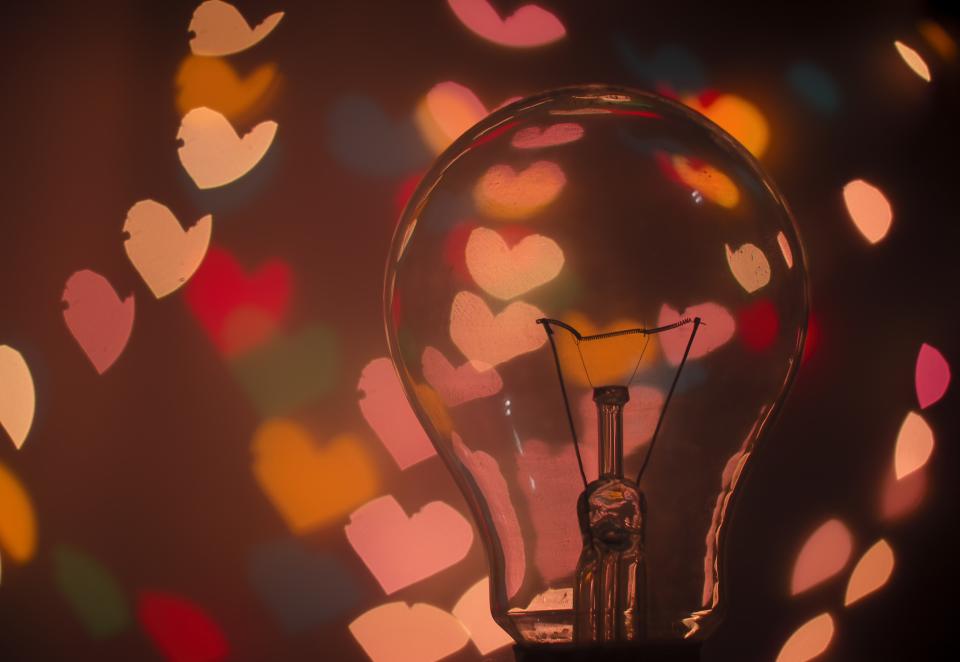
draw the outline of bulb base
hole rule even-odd
[[[514,645],[515,662],[700,662],[702,644],[698,642],[667,642],[659,643],[650,642],[642,644],[591,645],[590,646],[544,645],[540,646],[522,645]]]

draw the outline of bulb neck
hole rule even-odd
[[[598,420],[598,465],[600,478],[623,478],[623,408],[629,400],[629,390],[624,386],[602,386],[594,389],[593,398],[597,406]]]

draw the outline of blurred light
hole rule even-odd
[[[793,254],[788,242],[783,232],[782,231],[777,234],[777,240],[787,266],[789,268],[793,268]]]
[[[255,272],[248,275],[234,256],[226,249],[213,246],[186,290],[186,300],[190,310],[219,351],[226,356],[235,356],[249,351],[267,342],[285,319],[290,306],[293,276],[288,265],[280,259],[272,259],[262,263]]]
[[[933,431],[920,414],[909,412],[900,429],[896,443],[894,463],[895,477],[900,480],[924,466],[930,458],[935,445]]]
[[[770,134],[769,124],[761,112],[754,104],[739,96],[714,92],[709,92],[698,96],[690,96],[683,99],[684,104],[704,115],[722,128],[740,143],[757,158],[761,158],[765,153],[769,144]]]
[[[924,409],[938,402],[945,395],[951,379],[950,366],[940,351],[927,343],[923,343],[918,354],[915,370],[915,388],[920,408]]]
[[[212,216],[207,214],[185,231],[178,220],[166,206],[152,200],[142,200],[133,205],[127,213],[123,229],[129,236],[124,243],[124,248],[130,261],[156,298],[162,298],[184,285],[199,267],[208,249],[212,230]]]
[[[0,345],[0,424],[6,431],[17,450],[22,448],[32,425],[35,412],[36,396],[34,382],[29,367],[21,354],[9,345]]]
[[[893,571],[895,562],[893,552],[890,546],[885,540],[881,539],[865,552],[855,566],[848,583],[844,601],[844,606],[849,606],[882,587],[887,583]]]
[[[411,407],[391,361],[386,357],[374,359],[363,368],[356,388],[360,394],[359,402],[360,412],[402,471],[435,455],[436,451],[423,429]]]
[[[469,635],[456,617],[431,605],[420,603],[410,606],[404,602],[392,602],[372,609],[364,613],[349,624],[349,630],[372,662],[434,662],[450,655],[464,647],[469,642]]]
[[[583,127],[579,124],[571,122],[552,124],[548,127],[531,126],[517,131],[511,139],[511,144],[518,149],[538,149],[565,144],[579,140],[583,135]]]
[[[74,273],[68,278],[62,298],[67,305],[63,311],[63,317],[70,332],[99,374],[103,374],[119,357],[125,348],[131,334],[134,320],[134,294],[122,301],[108,280],[101,275],[90,270],[83,270]]]
[[[748,293],[754,293],[769,283],[771,275],[770,265],[763,251],[753,244],[745,243],[735,251],[731,250],[730,246],[725,244],[726,259],[731,272],[742,288]]]
[[[373,461],[362,442],[349,435],[341,435],[321,447],[317,445],[309,432],[297,423],[283,419],[270,419],[259,425],[251,444],[253,476],[293,533],[302,533],[327,525],[343,517],[358,505],[372,498],[378,489],[379,478]]]
[[[922,468],[906,476],[901,480],[897,479],[892,466],[885,476],[881,490],[879,508],[881,518],[886,521],[896,521],[910,514],[920,505],[928,490],[928,478],[926,468]]]
[[[492,619],[489,597],[489,578],[485,577],[468,589],[458,601],[453,609],[453,613],[469,633],[472,640],[481,655],[486,655],[505,646],[513,644],[513,639]]]
[[[52,552],[55,581],[60,591],[90,636],[96,640],[114,636],[125,630],[131,620],[128,601],[120,585],[108,570],[93,558],[77,549],[66,545],[56,545]]]
[[[820,67],[808,62],[798,62],[790,67],[787,74],[788,81],[798,95],[817,111],[824,113],[832,113],[837,111],[840,105],[840,94],[834,79]]]
[[[175,78],[177,88],[176,107],[179,115],[184,116],[193,108],[206,107],[218,112],[233,121],[245,120],[261,112],[277,89],[279,81],[276,65],[271,63],[260,66],[245,78],[241,79],[233,67],[226,61],[220,58],[188,55],[181,63]]]
[[[827,613],[823,613],[805,623],[794,632],[784,645],[776,659],[776,662],[804,662],[814,659],[826,651],[832,641],[835,631],[834,621],[831,615]]]
[[[292,272],[286,263],[276,258],[262,262],[254,272],[247,274],[235,256],[223,248],[213,245],[185,291],[185,299],[192,313],[220,352],[228,356],[239,355],[266,343],[286,317],[292,296]]]
[[[420,171],[405,178],[396,189],[394,197],[394,209],[395,213],[398,218],[405,208],[407,203],[413,194],[423,175]]]
[[[345,527],[347,540],[376,579],[387,595],[430,577],[462,560],[468,554],[473,542],[473,530],[471,524],[454,508],[442,501],[431,501],[409,518],[394,496],[388,494],[370,501],[351,513],[349,522]]]
[[[580,386],[626,383],[635,369],[639,373],[654,365],[659,357],[658,340],[651,335],[631,334],[607,339],[602,342],[577,343],[573,335],[565,333],[554,337],[564,376]],[[642,328],[644,323],[634,319],[618,319],[602,326],[596,325],[581,312],[572,311],[564,314],[563,319],[585,336],[632,328]],[[591,407],[595,413],[596,405],[591,401]]]
[[[739,331],[739,338],[748,348],[755,352],[761,352],[765,351],[773,346],[779,332],[779,317],[773,303],[767,299],[761,299],[738,311],[737,324]]]
[[[472,451],[463,443],[461,438],[454,432],[451,436],[454,453],[471,475],[475,477],[479,491],[483,494],[489,508],[494,527],[500,539],[507,575],[505,584],[508,598],[512,598],[516,594],[523,582],[526,566],[526,552],[519,522],[505,478],[496,460],[484,451]]]
[[[558,275],[564,264],[564,254],[558,244],[550,238],[537,234],[526,235],[517,245],[509,247],[503,237],[494,230],[479,226],[470,233],[465,250],[465,262],[468,270],[476,284],[489,294],[502,300],[509,300],[550,281]]]
[[[469,361],[458,367],[454,367],[440,351],[432,347],[426,347],[422,355],[422,364],[423,376],[448,407],[454,407],[477,398],[488,397],[501,391],[503,385],[500,375],[493,367],[474,361]],[[429,445],[428,440],[420,427],[420,432]],[[395,425],[396,417],[390,422]]]
[[[502,220],[516,221],[525,219],[537,213],[554,201],[563,189],[566,183],[565,175],[558,165],[550,161],[538,161],[518,173],[510,165],[493,165],[478,182],[474,190],[474,198],[477,209],[488,216]]]
[[[931,74],[928,66],[921,56],[914,49],[899,41],[895,41],[894,44],[898,52],[903,60],[912,71],[922,79],[927,82],[931,82]]]
[[[669,164],[679,181],[712,202],[728,209],[734,208],[740,203],[740,193],[735,183],[725,174],[712,166],[701,161],[697,161],[681,156],[674,156]]]
[[[273,142],[278,126],[274,121],[262,121],[241,138],[224,114],[201,106],[190,111],[182,118],[177,137],[183,144],[177,150],[180,161],[187,173],[200,189],[214,188],[226,185],[242,177],[259,163]]]
[[[265,309],[255,305],[239,305],[228,313],[220,328],[219,341],[221,353],[229,358],[244,355],[265,345],[280,331],[281,319]]]
[[[733,337],[736,327],[735,319],[724,307],[711,302],[691,306],[679,313],[666,304],[661,307],[656,326],[662,326],[674,323],[685,318],[700,317],[703,321],[694,345],[690,349],[688,359],[692,360],[701,358],[723,345]],[[659,338],[664,356],[673,365],[679,364],[687,344],[688,339],[681,334],[664,333]]]
[[[32,559],[36,550],[37,524],[32,502],[25,488],[18,478],[2,464],[0,464],[0,548],[4,551],[8,558],[16,563],[24,563]]]
[[[310,404],[328,393],[336,386],[339,360],[338,344],[332,330],[322,325],[310,325],[291,335],[274,337],[269,343],[230,361],[229,365],[231,372],[240,384],[262,417],[286,414],[302,406]]]
[[[164,657],[170,662],[216,662],[228,658],[229,650],[227,641],[221,629],[198,605],[178,596],[157,592],[142,592],[138,598],[137,615],[141,626]]]
[[[455,297],[451,307],[450,330],[451,339],[467,359],[494,366],[507,361],[518,355],[536,350],[546,342],[546,336],[535,322],[544,315],[541,310],[521,301],[513,302],[495,316],[486,303],[477,295],[467,291],[461,291]]]
[[[355,609],[361,602],[356,580],[337,556],[328,552],[309,550],[295,540],[282,540],[259,545],[252,549],[248,558],[248,568],[251,585],[285,632],[293,634],[307,631]]]
[[[449,266],[458,278],[466,284],[475,282],[466,264],[466,247],[473,233],[480,226],[470,221],[456,223],[447,233],[444,240],[443,257],[444,263]],[[500,225],[500,235],[508,245],[516,243],[526,236],[532,234],[525,225],[517,224]]]
[[[448,80],[432,87],[417,106],[415,117],[417,124],[426,143],[438,154],[448,147],[454,140],[488,114],[484,105],[469,88]]]
[[[431,156],[412,117],[395,121],[384,112],[377,103],[368,98],[360,96],[346,96],[336,100],[328,111],[326,119],[326,135],[328,146],[333,156],[344,166],[358,173],[382,177],[398,178],[423,169],[430,162]]]
[[[957,53],[957,46],[956,42],[944,28],[932,20],[927,19],[919,22],[918,29],[927,42],[943,59],[950,61],[955,60]]]
[[[797,595],[833,577],[846,566],[852,553],[853,541],[850,531],[840,520],[832,519],[822,524],[805,542],[795,562],[791,582],[791,595]]]
[[[535,4],[522,5],[509,16],[502,19],[489,0],[447,0],[450,7],[459,20],[470,30],[481,37],[499,45],[511,47],[533,47],[545,45],[563,38],[567,34],[564,26],[555,15]]]
[[[876,187],[863,180],[859,179],[850,182],[844,186],[843,195],[847,210],[853,222],[864,237],[871,243],[876,243],[885,237],[890,228],[893,217],[893,212],[890,204],[883,193]]]
[[[196,35],[190,40],[190,49],[195,55],[210,56],[228,55],[248,49],[266,37],[276,26],[285,14],[277,11],[266,18],[252,30],[246,20],[234,6],[220,0],[207,0],[200,4],[194,12],[188,30]]]

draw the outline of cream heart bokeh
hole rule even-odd
[[[152,200],[145,200],[135,203],[128,212],[123,229],[130,237],[123,243],[128,258],[156,298],[167,296],[185,284],[201,264],[209,246],[212,229],[212,216],[208,214],[197,221],[193,226],[184,230],[175,216],[166,206]]]
[[[565,259],[562,249],[550,238],[537,234],[528,235],[511,248],[495,230],[479,227],[472,231],[468,239],[465,252],[465,261],[467,268],[477,285],[489,294],[503,300],[509,300],[550,281],[560,273]]]
[[[543,313],[536,307],[521,301],[513,302],[495,316],[482,298],[468,291],[461,291],[455,297],[451,307],[450,334],[452,340],[467,359],[489,365],[496,366],[524,353],[536,350],[546,342],[546,336],[535,320],[543,317]]]
[[[277,25],[284,16],[283,12],[277,12],[268,16],[252,30],[245,18],[232,4],[218,0],[207,0],[200,4],[194,12],[188,30],[196,35],[190,40],[190,49],[195,55],[210,56],[230,55],[248,49],[266,37]]]
[[[496,165],[489,168],[477,183],[474,189],[474,199],[477,209],[488,216],[502,220],[515,221],[529,218],[546,207],[558,197],[566,184],[566,178],[562,169],[553,161],[537,161],[519,172],[509,165]]]
[[[274,121],[262,121],[241,138],[229,121],[220,113],[205,107],[191,109],[183,118],[176,138],[184,143],[178,150],[178,156],[186,172],[200,189],[216,188],[230,183],[242,177],[260,162],[273,142],[278,126]]]
[[[770,282],[771,274],[771,269],[768,259],[761,249],[750,243],[745,243],[734,251],[729,245],[725,245],[725,252],[728,265],[732,274],[743,289],[748,293],[752,293],[762,288]]]
[[[455,616],[434,606],[422,603],[412,605],[399,601],[378,606],[362,614],[349,624],[349,630],[372,662],[435,662],[450,655],[464,647],[469,640],[469,634]]]
[[[31,428],[35,411],[36,397],[34,382],[29,367],[20,352],[7,345],[0,345],[0,424],[7,432],[17,449],[22,447]]]
[[[469,633],[471,638],[481,655],[485,655],[513,643],[512,637],[503,630],[492,618],[489,596],[489,577],[484,577],[465,592],[457,602],[452,611]]]

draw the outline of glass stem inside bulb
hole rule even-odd
[[[613,386],[611,387],[601,387],[594,390],[594,399],[596,403],[598,412],[598,454],[599,479],[623,478],[623,407],[629,399],[629,392],[625,387]]]
[[[636,484],[623,476],[623,408],[629,399],[628,388],[621,386],[605,386],[594,389],[594,397],[598,410],[598,457],[599,479],[588,484],[578,501],[578,515],[583,541],[583,547],[577,567],[574,607],[576,614],[574,637],[578,643],[601,643],[635,641],[644,639],[646,577],[643,544],[644,499]]]

